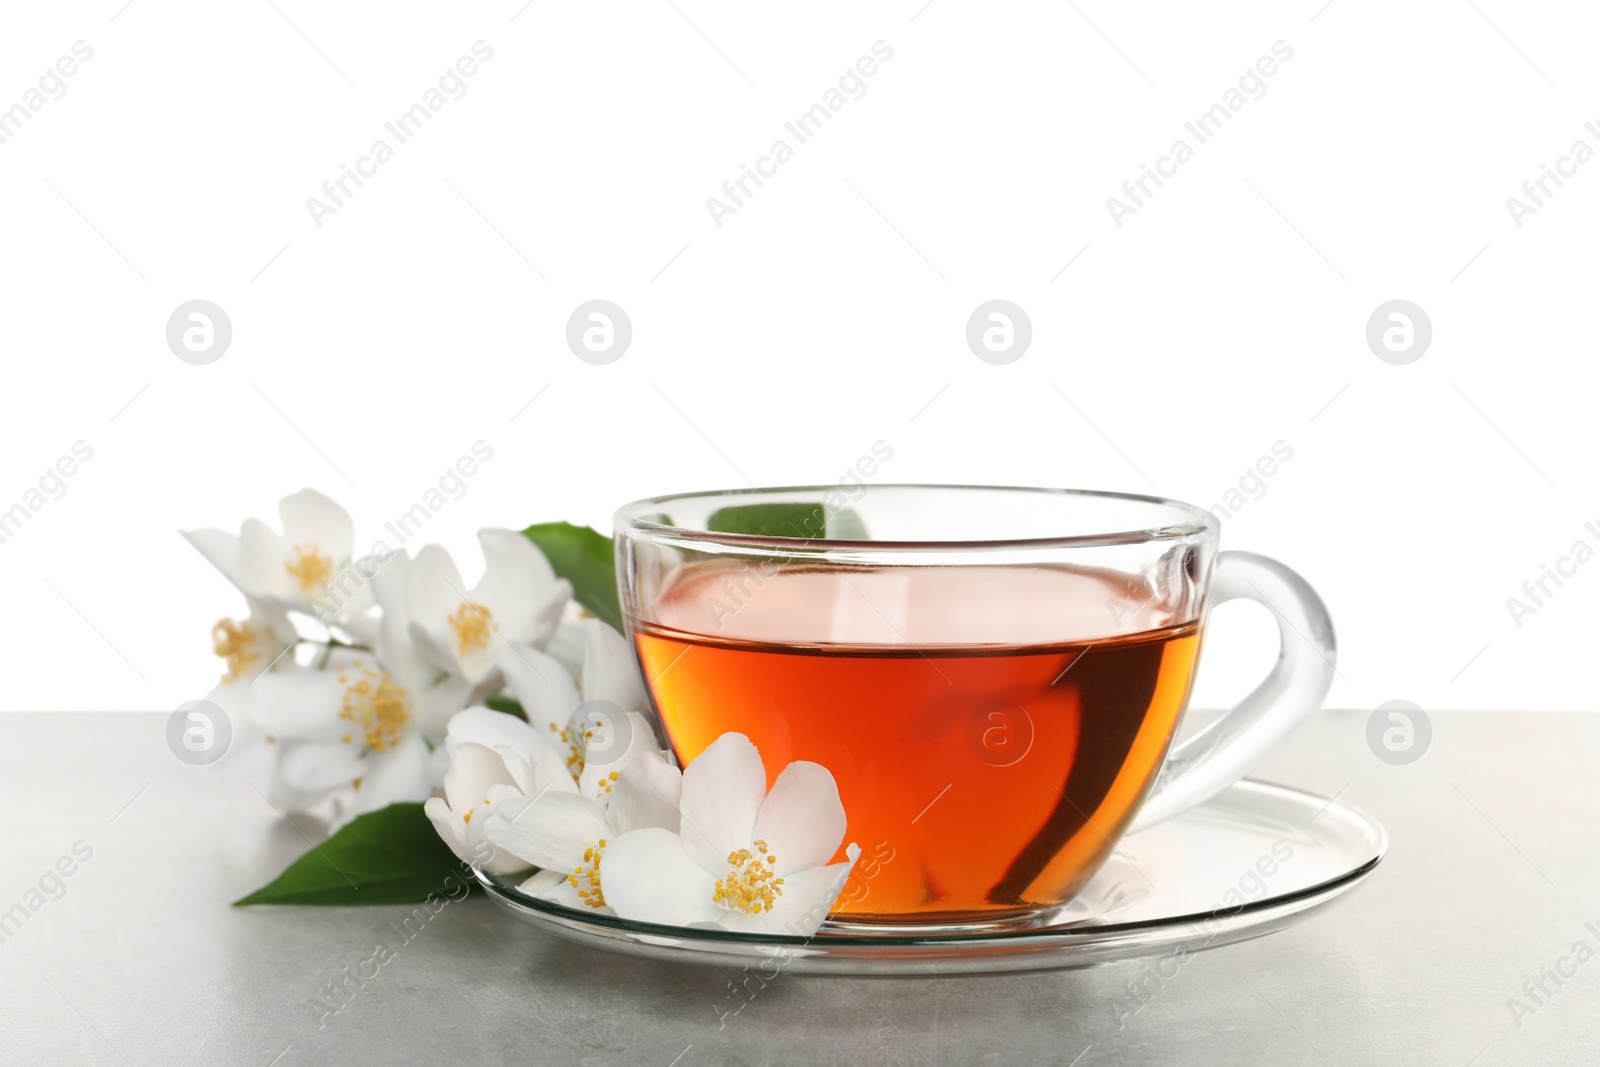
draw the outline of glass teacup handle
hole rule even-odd
[[[1321,707],[1335,672],[1335,639],[1332,623],[1320,598],[1305,580],[1281,563],[1254,553],[1231,551],[1218,554],[1211,580],[1210,608],[1233,599],[1252,599],[1269,607],[1277,621],[1280,639],[1278,659],[1266,679],[1223,716],[1170,752],[1150,793],[1130,828],[1132,833],[1169,818],[1216,795],[1247,774],[1286,740],[1303,719]]]

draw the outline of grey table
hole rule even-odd
[[[1479,1065],[1600,1062],[1600,960],[1571,955],[1577,941],[1600,952],[1600,715],[1434,714],[1431,749],[1408,767],[1383,764],[1366,748],[1363,712],[1324,712],[1256,775],[1348,799],[1384,820],[1392,836],[1390,856],[1364,888],[1292,930],[1199,954],[1149,996],[1146,1010],[1122,1019],[1128,983],[1143,979],[1145,964],[1017,977],[880,980],[780,977],[733,1017],[728,974],[625,959],[565,944],[521,926],[479,895],[449,905],[405,942],[392,924],[411,909],[228,908],[228,902],[268,880],[308,844],[258,793],[266,768],[259,750],[206,769],[181,765],[164,746],[164,716],[141,714],[0,715],[0,910],[46,882],[42,905],[0,945],[0,1061],[9,1064],[343,1063],[578,1064],[1080,1064],[1210,1063]],[[384,942],[398,953],[335,1014],[316,1003]],[[1523,984],[1542,981],[1548,993],[1532,1001]],[[1570,974],[1558,983],[1540,973],[1548,966]],[[1514,1018],[1511,997],[1532,1009]]]

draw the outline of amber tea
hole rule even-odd
[[[634,621],[635,640],[664,728],[680,762],[689,761],[726,730],[744,733],[760,749],[772,778],[792,760],[814,760],[834,773],[849,823],[846,837],[878,861],[857,870],[835,913],[858,922],[933,924],[1030,913],[1065,902],[1095,872],[1136,813],[1166,755],[1190,689],[1201,638],[1198,621],[1175,621],[1121,576],[1063,566],[863,569],[783,568],[764,573],[725,560],[691,564],[677,573],[655,602],[653,621]],[[977,631],[990,638],[979,645],[950,639]]]

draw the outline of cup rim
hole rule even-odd
[[[1222,523],[1211,511],[1182,501],[1153,495],[1100,490],[1011,485],[947,483],[873,482],[868,489],[965,490],[1015,492],[1122,500],[1161,506],[1184,512],[1192,521],[1179,524],[1092,534],[1015,538],[934,540],[890,540],[792,537],[714,532],[654,521],[644,517],[675,501],[695,498],[753,496],[784,493],[830,493],[840,491],[840,485],[767,486],[682,492],[636,500],[618,508],[614,514],[614,529],[654,539],[780,551],[792,550],[798,544],[850,551],[945,551],[969,549],[1083,548],[1193,540],[1198,543],[1218,538]]]

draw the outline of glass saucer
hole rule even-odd
[[[897,977],[1008,973],[1079,968],[1122,960],[1182,954],[1253,938],[1291,926],[1360,884],[1376,868],[1388,845],[1383,826],[1354,807],[1285,786],[1245,780],[1183,814],[1124,839],[1111,858],[1073,901],[1025,928],[974,928],[955,934],[912,934],[890,927],[867,928],[829,921],[813,938],[786,937],[653,925],[573,909],[529,896],[480,871],[476,875],[490,896],[524,923],[564,940],[631,956],[721,968],[774,967],[796,974]]]

